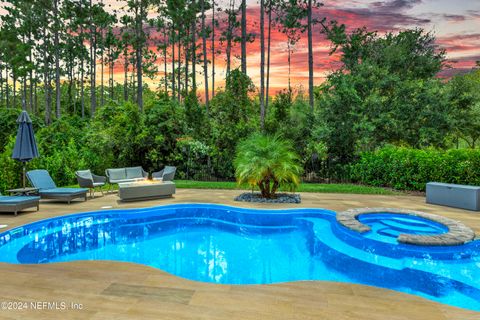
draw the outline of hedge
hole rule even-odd
[[[353,181],[375,186],[391,187],[400,190],[412,190],[425,191],[426,183],[431,181],[460,184],[475,185],[480,185],[480,150],[474,149],[452,149],[444,151],[433,149],[414,149],[402,147],[385,147],[374,152],[366,152],[361,154],[359,160],[351,166],[351,178]]]

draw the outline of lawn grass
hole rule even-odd
[[[302,183],[297,190],[299,192],[328,193],[340,193],[363,194],[370,194],[391,195],[398,194],[400,193],[383,188],[352,184],[331,184],[309,183]],[[250,190],[248,185],[239,185],[235,182],[200,181],[186,180],[175,180],[176,188],[206,189],[229,189]]]
[[[326,193],[338,193],[361,194],[388,195],[398,195],[402,193],[396,192],[388,189],[363,185],[345,183],[341,184],[302,183],[296,191],[299,192]],[[239,185],[235,182],[215,181],[205,181],[183,180],[175,180],[176,187],[184,189],[216,189],[239,190],[252,190],[248,185]],[[118,189],[118,185],[114,184],[111,189],[115,190]],[[67,186],[70,187],[78,187],[78,185]],[[107,185],[102,190],[108,190]],[[279,191],[282,191],[281,187]]]

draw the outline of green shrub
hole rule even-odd
[[[76,183],[75,171],[82,169],[88,168],[85,163],[81,150],[72,138],[67,143],[60,148],[59,144],[51,153],[45,153],[40,157],[32,161],[28,168],[32,169],[35,168],[48,170],[53,179],[58,186],[72,185],[72,184]],[[42,155],[42,150],[39,151]]]
[[[9,189],[15,188],[21,186],[22,176],[22,164],[18,161],[11,158],[13,149],[15,142],[15,137],[11,136],[5,147],[4,151],[0,153],[0,192],[4,192]],[[27,166],[27,171],[31,167]]]
[[[390,187],[401,190],[416,190],[421,191],[425,190],[426,183],[431,181],[461,184],[480,185],[480,150],[474,149],[453,149],[445,151],[434,149],[416,149],[401,147],[386,147],[374,152],[368,152],[362,153],[359,160],[351,166],[351,176],[352,180],[374,186],[383,186]]]
[[[292,191],[299,185],[302,168],[299,164],[299,159],[290,141],[281,139],[277,136],[269,136],[258,134],[254,134],[238,145],[237,151],[237,155],[234,162],[236,171],[235,170],[238,184],[248,183],[252,187],[259,187],[263,198],[274,198],[276,192],[281,185]]]

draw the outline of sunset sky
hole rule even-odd
[[[333,19],[344,24],[350,29],[366,26],[369,30],[382,32],[395,31],[410,28],[419,27],[436,34],[438,45],[447,50],[448,58],[452,68],[443,72],[443,76],[449,76],[453,74],[471,69],[480,58],[480,0],[388,0],[384,1],[366,0],[347,0],[341,1],[325,0],[323,7],[315,11],[314,15],[319,19],[326,17],[328,21]],[[287,87],[288,75],[286,37],[274,28],[272,32],[271,83],[272,93],[276,91]],[[248,14],[248,31],[256,36],[255,42],[248,44],[247,73],[258,87],[259,81],[260,46],[259,41],[259,5],[257,0],[247,0]],[[329,56],[329,45],[321,31],[320,26],[314,26],[314,52],[315,84],[320,84],[331,71],[337,69],[339,65],[334,57]],[[306,33],[295,47],[292,59],[292,86],[297,87],[306,86],[308,74],[307,63],[307,44]],[[225,56],[222,54],[216,57],[216,86],[222,86],[225,75]],[[119,9],[125,5],[125,1],[105,0],[108,10]],[[123,68],[119,62],[116,67],[116,79],[122,82]],[[240,46],[238,43],[232,53],[238,57],[240,53]],[[221,7],[227,7],[229,0],[219,0]],[[159,79],[153,81],[145,79],[150,85],[156,87]],[[199,74],[198,80],[201,91],[203,86],[202,80],[204,76]],[[240,63],[239,59],[233,59],[233,67],[238,67]],[[216,47],[221,49],[222,45],[217,37]],[[211,19],[212,14],[208,13],[207,22]],[[236,0],[236,7],[240,5],[241,0]],[[200,64],[196,70],[202,70]]]
[[[336,20],[351,29],[365,26],[369,29],[381,32],[394,31],[409,28],[421,27],[436,34],[440,46],[446,49],[452,66],[457,69],[471,69],[480,58],[480,0],[391,0],[383,1],[357,0],[335,1],[329,0],[324,2],[324,7],[314,13],[318,18],[325,17]],[[271,72],[273,79],[273,87],[277,89],[286,87],[288,71],[285,37],[276,31],[272,36],[272,61]],[[315,84],[321,83],[326,75],[338,66],[334,59],[328,55],[329,49],[329,44],[320,32],[320,26],[314,28],[314,44]],[[292,58],[292,82],[297,85],[306,86],[308,74],[307,63],[307,47],[306,36],[297,46]],[[249,75],[254,78],[255,84],[259,73],[259,43],[255,42],[248,47],[248,59]],[[256,1],[249,1],[249,9],[251,31],[257,33],[256,26],[252,25],[252,21],[258,21],[258,5]]]
[[[459,71],[471,69],[480,58],[480,0],[389,0],[385,1],[357,0],[336,1],[326,0],[322,8],[314,12],[318,18],[325,17],[336,20],[346,25],[350,29],[366,26],[369,30],[376,30],[380,32],[395,31],[408,28],[420,27],[435,34],[439,45],[447,50],[449,61],[454,70],[445,71],[445,75],[449,75]],[[274,91],[287,87],[288,77],[287,54],[285,36],[273,29],[272,36],[271,86]],[[259,64],[260,60],[259,39],[259,12],[258,1],[248,1],[248,23],[249,31],[257,35],[257,39],[254,43],[248,44],[248,73],[252,78],[255,84],[259,84]],[[329,44],[320,32],[320,26],[315,26],[314,31],[314,46],[315,84],[321,83],[326,75],[339,66],[335,59],[329,56]],[[305,34],[296,46],[292,58],[292,85],[297,86],[306,86],[308,74],[307,63],[307,43]],[[224,79],[224,57],[220,56],[216,62],[216,67],[219,72],[217,79]],[[240,52],[240,45],[233,50],[237,56]],[[235,59],[234,66],[239,66],[239,60]]]

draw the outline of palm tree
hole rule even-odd
[[[262,197],[267,198],[275,198],[275,193],[281,185],[285,186],[289,191],[294,191],[299,184],[302,171],[298,156],[294,151],[293,145],[290,141],[281,139],[279,136],[269,136],[256,133],[238,145],[237,150],[237,154],[234,163],[236,170],[236,177],[239,184],[247,183],[253,187],[258,186],[261,192]]]

